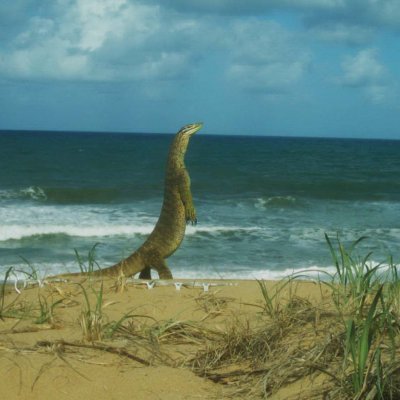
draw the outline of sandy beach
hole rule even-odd
[[[7,287],[4,304],[9,306],[7,316],[0,323],[0,369],[2,373],[2,397],[9,399],[42,399],[46,398],[69,399],[220,399],[229,396],[243,398],[242,390],[249,391],[247,385],[241,385],[241,376],[223,379],[223,373],[250,368],[245,362],[240,360],[226,367],[210,368],[210,377],[202,366],[204,349],[210,348],[228,332],[247,327],[256,329],[263,321],[263,297],[256,281],[207,281],[210,285],[206,292],[202,281],[180,281],[185,283],[179,291],[172,282],[167,286],[158,283],[150,290],[145,283],[119,283],[109,280],[103,282],[87,280],[80,285],[75,282],[61,283],[50,283],[41,288],[36,285],[25,289],[19,294]],[[302,282],[291,287],[302,300],[316,304],[320,303],[322,293],[315,283]],[[89,314],[89,310],[96,315],[100,337],[91,337],[82,325],[82,319]],[[277,391],[272,398],[285,398],[288,390],[286,386]],[[245,396],[260,396],[257,390]],[[294,388],[296,394],[301,385],[297,382]],[[277,283],[269,282],[267,286],[273,288]],[[281,301],[288,293],[285,288]],[[221,373],[221,379],[212,374]]]
[[[361,336],[354,336],[355,348],[351,347],[351,334],[345,332],[355,313],[355,303],[342,302],[343,295],[334,306],[336,289],[319,282],[291,280],[271,281],[186,280],[174,281],[146,281],[118,279],[83,278],[64,282],[50,281],[43,286],[30,285],[18,294],[12,286],[2,286],[0,332],[0,368],[2,379],[2,398],[9,399],[151,399],[275,399],[334,399],[377,398],[377,386],[371,383],[379,371],[380,380],[390,381],[390,390],[397,391],[400,364],[390,351],[398,352],[398,346],[391,346],[385,335],[397,342],[398,334],[378,334],[370,328],[370,344],[361,375],[365,386],[354,389],[357,364],[353,365],[359,340],[365,331],[365,322],[376,308],[381,289],[373,289],[363,301],[362,312],[355,325]],[[375,367],[378,346],[380,350],[379,359],[383,367],[378,371]],[[351,355],[345,348],[353,349]]]

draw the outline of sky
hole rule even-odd
[[[150,132],[175,132],[184,124],[203,121],[205,134],[220,134],[377,138],[400,138],[400,1],[396,0],[12,0],[0,0],[0,129],[33,130]]]

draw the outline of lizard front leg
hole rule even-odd
[[[179,186],[179,193],[185,209],[185,217],[186,223],[190,223],[193,225],[197,225],[197,217],[195,207],[194,207],[192,195],[190,187],[190,178],[186,170],[180,175]]]

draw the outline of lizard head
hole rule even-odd
[[[179,131],[175,136],[175,138],[172,144],[171,150],[173,154],[173,157],[175,157],[175,161],[180,163],[183,162],[183,158],[185,155],[187,147],[189,143],[189,139],[199,130],[202,128],[203,124],[200,122],[198,123],[186,125],[179,130]]]
[[[204,123],[195,123],[191,124],[188,124],[181,128],[177,135],[190,137],[196,133],[196,132],[202,128],[203,124]]]

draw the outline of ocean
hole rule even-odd
[[[372,250],[371,261],[385,263],[390,255],[398,261],[400,245],[400,141],[300,138],[230,136],[203,135],[201,131],[192,138],[186,158],[186,165],[191,177],[193,195],[198,217],[198,226],[187,226],[186,236],[180,248],[167,261],[176,278],[278,278],[293,272],[318,269],[331,271],[333,263],[324,236],[325,232],[334,239],[337,234],[346,245],[362,236],[367,236],[360,249],[362,255]],[[74,132],[2,132],[0,139],[0,277],[11,266],[18,270],[34,267],[41,276],[79,270],[76,252],[84,259],[95,245],[95,259],[101,267],[112,265],[138,248],[153,228],[159,215],[163,194],[165,163],[172,135],[162,134],[84,133]]]

